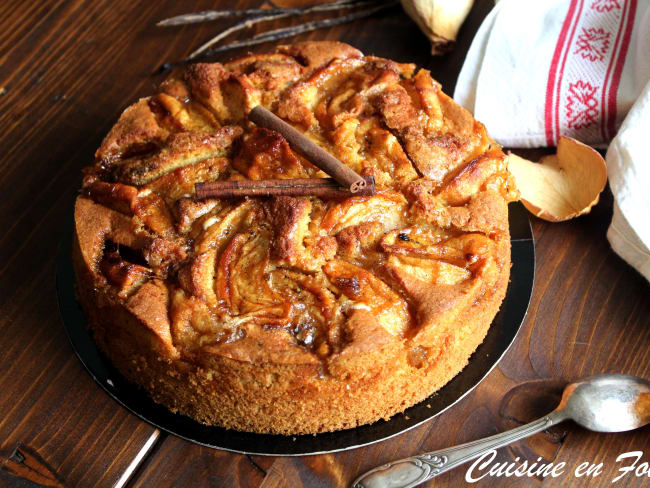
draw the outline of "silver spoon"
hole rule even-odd
[[[520,440],[569,419],[590,430],[598,432],[621,432],[635,429],[650,424],[650,382],[633,376],[618,374],[602,374],[589,377],[565,387],[560,403],[555,410],[542,418],[511,430],[484,439],[437,451],[394,461],[373,469],[353,481],[353,488],[411,488],[474,459],[490,451]]]

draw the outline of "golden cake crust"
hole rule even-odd
[[[335,42],[311,42],[279,47],[276,53],[253,55],[225,63],[190,65],[181,77],[164,82],[159,92],[128,107],[97,150],[95,164],[86,169],[82,190],[75,204],[76,239],[73,254],[79,297],[98,345],[129,380],[142,386],[156,401],[204,423],[245,431],[289,434],[322,432],[353,427],[391,416],[426,398],[460,372],[484,337],[505,295],[511,263],[506,203],[516,197],[500,148],[490,140],[481,124],[444,94],[426,70],[363,54],[350,46]],[[245,118],[258,103],[266,106],[360,174],[374,176],[379,191],[374,196],[325,201],[314,197],[285,197],[195,201],[193,183],[213,180],[323,177],[322,172],[291,149],[281,135],[255,126]]]

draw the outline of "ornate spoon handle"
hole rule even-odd
[[[556,410],[542,418],[522,426],[490,437],[453,447],[398,460],[373,469],[356,479],[353,483],[353,488],[410,488],[415,486],[480,456],[485,453],[525,438],[538,432],[546,429],[567,419],[564,412]]]

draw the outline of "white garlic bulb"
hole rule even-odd
[[[432,54],[436,55],[444,53],[452,47],[461,26],[468,14],[473,4],[473,0],[401,0],[402,5],[408,15],[417,23],[420,28],[430,40],[432,45]]]

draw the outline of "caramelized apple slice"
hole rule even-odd
[[[234,141],[242,134],[243,130],[240,126],[226,126],[209,135],[202,132],[185,132],[174,134],[170,137],[165,146],[161,151],[154,155],[144,159],[140,158],[134,158],[126,161],[117,168],[116,173],[117,179],[121,182],[138,186],[145,185],[176,169],[191,165],[210,158],[225,157],[230,154]]]
[[[210,132],[221,126],[212,113],[200,105],[189,102],[182,102],[172,96],[164,93],[159,93],[155,100],[164,110],[166,116],[172,120],[174,125],[183,131]]]
[[[405,331],[409,324],[409,315],[407,303],[385,283],[373,274],[368,271],[353,264],[339,260],[328,262],[322,269],[336,289],[351,301],[351,309],[360,308],[370,311],[377,319],[381,326],[393,335],[402,335]]]
[[[194,296],[188,295],[181,289],[175,289],[171,295],[170,317],[172,334],[175,342],[193,350],[208,344],[216,344],[226,342],[239,337],[239,329],[233,326],[219,316],[202,300]]]
[[[143,349],[151,348],[158,353],[161,360],[167,360],[171,358],[177,358],[179,354],[172,341],[171,328],[168,316],[169,302],[169,294],[166,284],[162,280],[154,278],[143,285],[126,300],[126,308],[134,315],[144,327],[140,328],[128,328],[127,334],[132,335],[134,339],[142,345]],[[117,333],[116,338],[122,337]],[[116,324],[118,328],[122,324]]]
[[[450,236],[442,229],[432,226],[427,228],[421,225],[416,227],[408,227],[400,229],[396,229],[389,232],[382,238],[380,245],[382,250],[388,253],[409,254],[430,257],[438,257],[440,254],[435,251],[431,255],[431,249],[443,240]]]
[[[293,58],[283,54],[257,54],[237,59],[224,64],[226,68],[236,74],[245,76],[248,81],[257,89],[261,91],[262,102],[268,109],[273,104],[277,102],[280,93],[292,82],[298,79],[305,68]]]
[[[138,192],[138,198],[133,201],[132,208],[134,215],[140,219],[146,227],[150,229],[155,233],[171,241],[176,240],[176,235],[173,218],[164,200],[158,195],[150,190],[145,188]]]
[[[94,201],[102,204],[112,209],[127,215],[133,215],[132,205],[138,197],[138,189],[132,186],[116,183],[109,183],[103,182],[93,177],[89,177],[84,182],[84,190],[89,197]]]
[[[404,218],[404,214],[406,207],[406,199],[399,193],[387,191],[368,197],[353,197],[331,207],[324,216],[321,225],[324,232],[331,234],[336,234],[346,227],[357,225],[361,223],[375,220],[381,223],[385,230],[392,229],[399,226]]]
[[[381,249],[389,254],[407,256],[418,258],[434,260],[443,260],[457,266],[464,266],[466,262],[465,255],[462,249],[458,249],[444,241],[446,235],[435,229],[431,229],[427,231],[423,229],[411,228],[407,228],[388,233],[382,240],[380,244]]]
[[[208,158],[197,163],[177,169],[155,180],[146,186],[158,194],[163,194],[168,201],[176,201],[183,197],[188,198],[195,194],[195,183],[201,182],[214,181],[227,172],[230,162],[227,158]]]
[[[393,272],[400,276],[407,275],[426,283],[452,285],[468,279],[472,277],[472,273],[464,267],[437,260],[407,256],[397,256],[393,255],[388,258],[387,267]]]
[[[237,231],[239,227],[254,207],[255,203],[251,201],[246,201],[235,208],[229,207],[223,210],[217,215],[210,218],[204,222],[205,231],[200,242],[195,245],[195,257],[191,265],[190,273],[191,279],[191,286],[193,294],[203,299],[208,303],[217,305],[217,297],[214,290],[215,271],[218,255],[228,241]]]
[[[107,234],[108,238],[117,244],[121,244],[138,251],[149,267],[159,276],[166,276],[170,265],[174,262],[186,260],[187,254],[187,242],[176,234],[172,217],[163,199],[148,189],[137,189],[126,185],[95,182],[86,188],[92,198],[112,207],[119,209],[127,213],[122,220],[115,220],[112,230]]]
[[[462,234],[456,237],[450,237],[433,228],[428,230],[407,228],[390,232],[382,240],[380,246],[386,252],[394,255],[433,260],[439,260],[454,266],[474,270],[477,263],[483,258],[491,255],[494,251],[494,243],[486,236],[476,233]]]
[[[484,152],[489,144],[489,139],[483,126],[474,120],[470,113],[458,106],[448,97],[438,90],[431,77],[420,72],[412,80],[401,80],[399,84],[394,84],[377,95],[374,103],[386,126],[398,135],[407,153],[421,174],[427,177],[436,185],[441,184],[447,176],[468,160]],[[422,117],[421,110],[428,106],[429,116]]]
[[[308,199],[283,196],[271,198],[267,207],[274,233],[271,245],[271,257],[278,260],[283,261],[294,267],[305,255],[304,237],[308,234],[308,227],[310,220],[311,203]]]
[[[224,305],[231,315],[245,317],[264,325],[282,326],[289,322],[292,308],[291,303],[272,289],[269,284],[266,271],[269,259],[269,243],[270,237],[266,231],[259,228],[235,235],[221,255],[217,269],[216,292],[219,303]]]
[[[151,270],[143,266],[124,261],[117,252],[107,252],[100,263],[100,269],[110,284],[118,288],[118,295],[124,298],[129,296],[151,277]]]
[[[368,154],[372,157],[369,159],[374,162],[376,168],[381,172],[379,177],[376,177],[377,183],[389,186],[392,182],[396,182],[400,185],[405,184],[417,178],[418,175],[399,142],[395,136],[388,131],[375,126],[367,134],[370,144],[367,150]]]
[[[299,343],[310,348],[316,348],[325,340],[332,344],[340,343],[340,328],[343,324],[344,318],[335,296],[328,288],[328,284],[322,274],[311,275],[285,268],[277,268],[270,273],[270,285],[276,293],[288,298],[293,303],[302,305],[294,306],[290,329]]]
[[[282,45],[278,47],[278,52],[292,56],[302,64],[308,68],[317,68],[325,65],[334,59],[362,58],[364,54],[355,48],[347,44],[336,41],[327,41],[313,42],[308,41],[294,43],[287,45]]]
[[[340,160],[355,171],[364,175],[372,175],[378,187],[385,188],[398,188],[410,181],[416,179],[418,175],[396,137],[387,130],[377,127],[378,123],[376,117],[359,118],[353,117],[336,124],[336,128],[330,132],[329,137],[332,144],[332,153]]]
[[[429,116],[426,122],[425,129],[428,133],[433,133],[443,128],[443,112],[439,96],[441,92],[439,83],[432,78],[430,72],[424,69],[420,69],[412,79],[410,83],[402,83],[410,94],[412,99],[417,100],[419,107]]]
[[[320,170],[311,164],[299,158],[292,150],[283,136],[276,132],[257,127],[244,136],[240,150],[233,159],[232,164],[237,171],[251,179],[298,178],[308,178],[313,176]]]
[[[159,125],[156,115],[151,110],[149,106],[149,97],[140,100],[126,109],[121,115],[118,121],[104,139],[95,156],[96,160],[101,162],[105,165],[109,165],[115,160],[122,158],[126,154],[138,152],[143,148],[154,148],[159,146],[169,137],[169,131]]]
[[[140,248],[146,244],[146,239],[136,235],[133,231],[130,217],[99,204],[88,198],[78,197],[75,204],[75,212],[76,234],[83,260],[89,272],[98,280],[103,275],[99,268],[99,264],[103,258],[107,240],[133,248]]]
[[[338,87],[348,79],[350,74],[364,65],[363,61],[356,59],[351,58],[347,59],[335,59],[325,66],[315,71],[307,80],[297,83],[285,93],[278,106],[278,115],[286,120],[300,125],[306,129],[317,123],[317,119],[313,115],[314,110],[321,100],[328,98],[328,94],[337,91]]]
[[[221,124],[241,124],[249,111],[260,103],[260,91],[252,85],[245,75],[234,74],[229,72],[219,63],[196,63],[188,66],[185,71],[185,81],[189,87],[193,97],[209,108]]]
[[[507,166],[505,157],[501,151],[495,149],[487,152],[470,161],[461,168],[447,183],[437,195],[445,204],[457,206],[466,204],[472,196],[478,193],[484,188],[488,186],[493,186],[498,190],[502,190],[505,194],[509,183],[512,187],[512,181],[507,181],[508,175],[506,170]]]
[[[85,190],[90,198],[97,202],[105,205],[127,215],[133,215],[139,218],[146,227],[155,233],[172,240],[176,237],[173,220],[169,211],[163,199],[149,189],[139,189],[135,187],[118,183],[106,183],[98,180],[91,182],[85,186]]]

